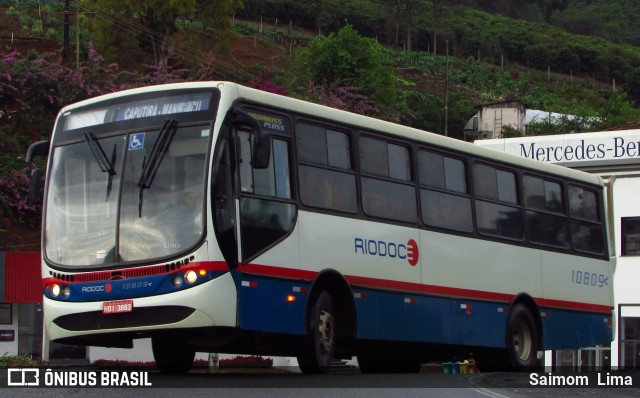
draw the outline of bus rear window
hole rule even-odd
[[[569,186],[569,199],[571,222],[571,233],[573,246],[575,250],[589,253],[600,254],[604,252],[604,244],[603,227],[601,223],[598,208],[598,198],[595,192],[576,186]]]

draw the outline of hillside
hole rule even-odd
[[[403,79],[409,83],[402,90],[432,97],[426,101],[441,108],[445,105],[433,97],[442,97],[445,85],[444,55],[447,51],[452,56],[449,77],[458,115],[449,121],[455,131],[474,113],[474,107],[483,103],[515,98],[521,99],[528,108],[580,115],[586,117],[601,116],[619,106],[616,101],[622,101],[623,105],[613,124],[637,117],[635,104],[640,102],[640,74],[636,73],[640,64],[640,48],[630,45],[631,40],[608,40],[597,35],[574,35],[559,26],[560,15],[565,15],[582,3],[578,0],[558,2],[554,7],[542,10],[538,1],[523,1],[533,8],[527,16],[517,10],[515,1],[413,1],[412,20],[408,17],[410,0],[394,2],[401,7],[395,9],[378,2],[360,0],[328,1],[321,3],[310,3],[309,7],[301,7],[288,0],[245,1],[245,7],[236,15],[264,25],[265,39],[270,40],[272,30],[280,30],[283,35],[287,25],[321,33],[335,32],[348,22],[364,36],[375,37],[381,44],[394,52],[390,56]],[[433,120],[437,115],[410,115],[407,122],[435,131],[442,131],[442,120]],[[625,21],[620,20],[620,26],[628,26],[628,19],[640,14],[640,2],[635,7],[628,2],[612,1],[607,4],[625,3]],[[325,11],[333,6],[336,12],[330,17]],[[407,51],[409,37],[414,51]],[[601,25],[599,18],[594,18],[592,23]],[[433,123],[419,119],[431,118]],[[440,4],[438,10],[430,5]],[[520,19],[504,16],[511,14]],[[551,24],[552,19],[558,26]]]
[[[38,53],[56,51],[60,46],[56,41],[43,39],[39,37],[34,36],[30,30],[25,30],[17,19],[7,15],[8,7],[0,7],[0,51],[4,52],[17,51],[25,53],[31,50]]]
[[[229,52],[210,57],[205,45],[187,37],[190,31],[203,30],[195,16],[180,19],[174,42],[172,66],[179,70],[182,61],[191,69],[206,58],[212,62],[212,78],[239,81],[246,84],[267,78],[287,91],[295,92],[296,87],[288,87],[292,79],[289,69],[297,49],[307,47],[318,34],[335,31],[348,23],[364,36],[374,37],[389,50],[388,56],[402,81],[401,89],[410,105],[397,111],[404,114],[397,121],[438,132],[443,131],[442,117],[435,112],[425,113],[420,103],[442,110],[446,77],[444,52],[450,53],[449,88],[453,96],[449,107],[453,114],[449,121],[451,131],[459,131],[474,111],[474,107],[483,103],[515,98],[521,99],[527,107],[594,117],[611,108],[611,101],[625,93],[630,103],[640,100],[640,90],[627,90],[640,85],[640,75],[634,72],[640,64],[640,48],[591,36],[572,35],[547,23],[582,3],[578,0],[566,1],[544,10],[538,1],[526,1],[526,11],[517,9],[515,1],[502,0],[498,2],[470,1],[426,1],[404,0],[397,2],[397,13],[389,13],[393,7],[373,0],[329,0],[309,3],[305,6],[292,0],[246,0],[243,8],[236,11],[233,25],[236,39],[230,40]],[[48,3],[44,6],[29,5],[28,1],[19,7],[17,3],[5,2],[13,6],[0,9],[0,37],[4,51],[15,50],[25,52],[61,51],[61,3]],[[99,32],[80,30],[82,59],[86,59],[87,43],[100,36]],[[84,18],[90,21],[112,16],[102,12],[91,11]],[[140,23],[133,21],[119,23],[115,29],[134,29]],[[137,68],[153,62],[153,58],[137,58]],[[71,38],[75,37],[75,13],[71,15]],[[628,18],[638,13],[627,4]],[[104,57],[114,51],[97,48]],[[407,51],[410,31],[412,51]],[[410,6],[414,20],[407,20]],[[130,53],[117,48],[118,55]],[[538,14],[544,17],[534,24]]]
[[[46,136],[59,109],[70,102],[129,87],[187,80],[229,80],[394,121],[438,133],[444,132],[444,108],[448,108],[448,135],[462,139],[464,124],[475,114],[477,105],[518,98],[529,108],[571,114],[601,121],[586,127],[596,131],[640,119],[640,49],[622,41],[609,41],[600,37],[573,35],[557,27],[480,11],[480,7],[462,7],[456,1],[422,2],[423,7],[415,9],[413,22],[406,21],[406,8],[396,16],[380,2],[371,0],[329,0],[305,3],[288,0],[248,0],[232,21],[224,18],[221,25],[227,32],[214,40],[207,26],[213,22],[197,14],[182,15],[164,23],[173,33],[166,36],[130,18],[114,18],[115,13],[80,10],[80,65],[61,63],[62,35],[61,3],[0,1],[0,205],[0,237],[4,244],[24,251],[39,244],[33,213],[39,210],[24,204],[26,181],[21,159],[29,143]],[[388,85],[391,96],[366,97],[365,92],[377,83],[373,80],[344,79],[339,73],[333,81],[313,80],[305,53],[336,37],[347,25],[354,28],[353,39],[372,47],[384,68],[390,68],[394,77]],[[106,33],[125,31],[131,40],[118,40],[110,47],[95,47],[101,32],[90,22],[116,22]],[[338,48],[336,64],[325,64],[324,69],[332,69],[364,48],[355,46],[348,51]],[[561,130],[544,130],[548,134],[584,130],[585,125],[574,124]],[[349,73],[365,74],[370,71],[347,62]],[[75,14],[71,15],[71,37],[75,39]],[[108,55],[115,54],[128,61],[122,65]],[[436,3],[444,5],[438,12],[425,5]],[[17,184],[9,190],[9,179]],[[448,104],[443,101],[448,88]],[[32,227],[23,225],[26,218]],[[398,43],[394,34],[397,25]]]

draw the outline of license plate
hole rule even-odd
[[[131,312],[133,309],[133,300],[122,300],[116,301],[104,302],[102,310],[103,314],[111,314]]]

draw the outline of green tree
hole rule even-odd
[[[196,11],[193,15],[187,16],[188,20],[192,21],[197,23],[183,30],[183,36],[178,41],[181,48],[190,50],[177,51],[181,54],[187,53],[187,60],[189,64],[197,64],[202,62],[201,58],[193,55],[193,51],[201,53],[227,53],[231,51],[233,42],[236,36],[233,30],[232,22],[230,16],[243,5],[241,0],[196,0]]]
[[[402,0],[386,0],[386,6],[390,9],[393,21],[394,31],[394,44],[397,48],[399,45],[399,41],[400,25],[402,6]]]
[[[637,120],[640,120],[640,111],[632,106],[630,102],[626,100],[625,95],[614,91],[609,97],[604,109],[600,109],[600,121],[598,126],[598,130],[603,130],[617,126]]]
[[[398,98],[398,91],[396,86],[398,80],[386,50],[374,39],[363,37],[348,24],[339,31],[326,37],[321,36],[316,39],[306,48],[299,50],[294,56],[291,71],[294,90],[298,87],[307,87],[310,82],[319,85],[326,84],[330,87],[345,84],[357,88],[358,92],[370,98],[377,103],[389,106],[394,105]]]
[[[196,34],[205,35],[210,42],[215,40],[218,48],[223,47],[232,38],[230,16],[242,4],[240,0],[215,0],[211,1],[191,0],[83,0],[83,8],[94,13],[95,17],[88,21],[96,47],[106,58],[125,66],[132,67],[148,64],[158,65],[166,61],[171,51],[189,58],[194,63],[199,54],[193,45],[196,40],[188,36]],[[189,48],[182,50],[174,48],[179,45],[176,38],[180,23],[192,20],[200,22],[201,31],[195,33],[193,28],[182,43]]]
[[[444,12],[443,4],[445,0],[432,0],[432,5],[433,27],[433,55],[437,54],[437,37],[441,18]]]
[[[404,12],[406,23],[406,50],[410,51],[413,47],[413,38],[412,38],[414,26],[414,20],[416,16],[422,12],[424,7],[426,7],[426,3],[425,0],[405,0],[404,3]]]
[[[630,99],[636,106],[640,106],[640,69],[634,68],[626,77],[625,91]]]
[[[160,63],[164,55],[168,50],[169,39],[177,31],[176,22],[179,16],[195,12],[196,6],[196,0],[85,0],[82,4],[83,8],[95,14],[95,18],[88,20],[89,29],[93,31],[93,39],[98,51],[108,59],[123,65],[132,67],[143,63],[156,65]]]

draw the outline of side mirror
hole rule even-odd
[[[40,141],[30,145],[27,152],[26,159],[26,163],[32,163],[34,158],[38,156],[42,156],[44,157],[48,156],[50,146],[48,141]]]
[[[232,120],[235,126],[244,126],[249,128],[254,134],[252,153],[252,166],[256,169],[265,169],[269,167],[271,154],[271,139],[270,135],[262,130],[258,121],[243,111],[239,110],[235,110],[232,116]]]
[[[271,139],[270,135],[266,134],[258,133],[254,142],[253,149],[253,159],[252,164],[255,169],[266,169],[269,167],[271,154]]]
[[[41,193],[42,189],[41,178],[42,180],[42,170],[32,167],[33,159],[38,156],[45,157],[49,155],[50,145],[48,141],[40,141],[30,145],[27,152],[26,161],[30,166],[30,183],[28,201],[31,206],[36,203]]]
[[[31,171],[29,192],[28,201],[28,205],[33,205],[37,203],[40,196],[42,192],[42,186],[41,182],[42,176],[42,170],[36,168]]]

